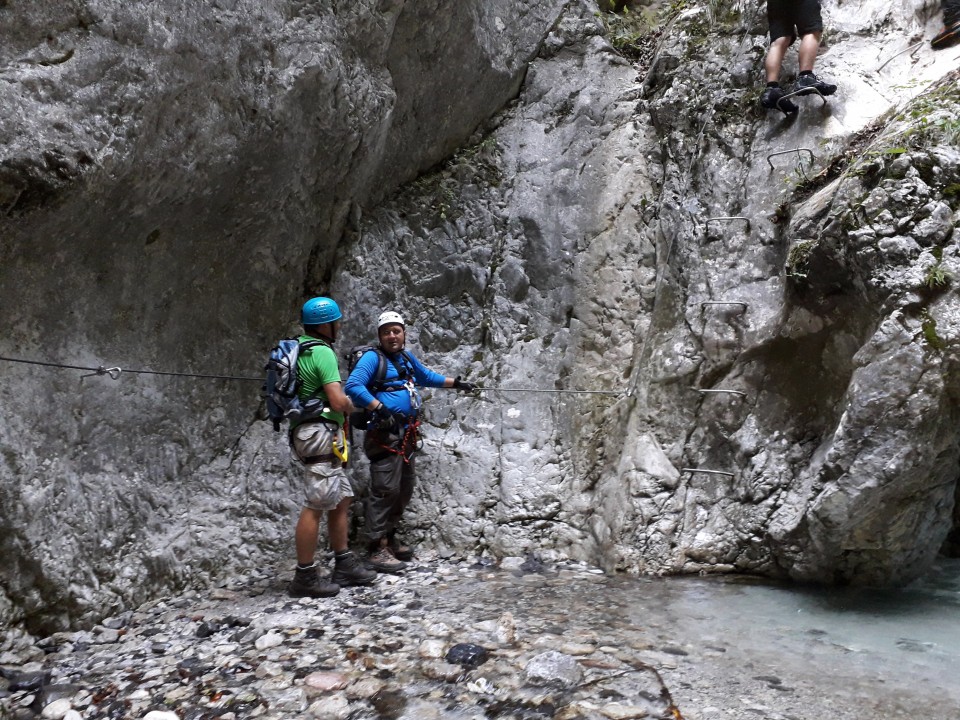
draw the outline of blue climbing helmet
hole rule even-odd
[[[307,325],[319,325],[334,322],[342,318],[342,314],[336,302],[330,298],[324,297],[316,297],[307,301],[302,307],[301,318],[302,324]]]

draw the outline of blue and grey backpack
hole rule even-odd
[[[305,350],[318,345],[330,345],[320,340],[301,342],[296,338],[287,338],[280,341],[276,347],[271,351],[265,367],[266,377],[263,387],[263,395],[266,401],[267,412],[275,430],[279,432],[280,426],[285,419],[296,424],[319,416],[324,411],[325,403],[324,398],[312,398],[303,403],[298,396],[301,384],[297,369],[297,364],[300,354]]]

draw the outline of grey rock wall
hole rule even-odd
[[[590,9],[570,12],[548,37],[514,108],[503,112],[486,136],[366,219],[354,248],[346,248],[335,288],[356,302],[359,337],[383,307],[398,307],[411,318],[413,343],[429,360],[490,387],[477,400],[436,393],[411,526],[424,540],[493,553],[571,556],[629,572],[753,572],[830,583],[903,584],[925,572],[949,531],[958,473],[953,338],[956,222],[956,53],[900,52],[938,21],[930,7],[872,7],[873,21],[827,2],[825,12],[832,31],[817,67],[841,86],[829,105],[807,97],[795,122],[761,114],[754,103],[766,42],[762,18],[751,10],[715,15],[699,7],[672,16],[646,69],[627,64],[602,40]],[[393,262],[403,283],[381,288],[374,279]],[[934,267],[944,274],[944,284],[930,287]],[[793,54],[785,64],[785,81],[797,68]]]
[[[2,356],[74,364],[255,378],[273,341],[293,331],[302,299],[325,289],[332,256],[346,225],[360,217],[359,207],[450,153],[490,114],[515,94],[529,58],[556,17],[559,1],[433,3],[221,0],[214,3],[11,0],[0,5],[0,306]],[[81,379],[80,372],[4,363],[0,386],[2,396],[0,545],[4,556],[0,618],[50,630],[280,552],[289,554],[297,491],[280,442],[257,423],[259,384],[254,380],[220,380],[124,373],[118,382],[103,376]]]

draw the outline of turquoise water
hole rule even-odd
[[[651,595],[650,600],[669,621],[658,624],[658,631],[679,638],[683,645],[701,650],[699,660],[708,687],[700,693],[695,685],[679,691],[678,703],[688,717],[748,717],[892,719],[957,720],[960,716],[960,560],[943,559],[929,576],[902,590],[800,588],[738,579],[680,579],[668,581],[663,603]],[[650,621],[650,606],[635,608],[628,618],[638,624]],[[732,683],[730,695],[715,690],[726,681]],[[776,694],[765,692],[757,678]],[[696,649],[688,656],[697,662]]]
[[[943,559],[927,578],[899,591],[884,591],[859,588],[822,589],[772,583],[744,577],[647,578],[493,572],[467,581],[448,593],[439,587],[434,603],[473,613],[479,619],[495,619],[502,611],[512,612],[526,641],[537,645],[539,636],[551,635],[614,648],[659,670],[685,720],[918,720],[960,720],[960,560]]]

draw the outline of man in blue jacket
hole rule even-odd
[[[415,454],[418,443],[419,414],[421,402],[418,387],[452,388],[471,393],[476,387],[471,383],[445,376],[430,370],[405,349],[405,324],[401,314],[388,310],[380,315],[378,321],[379,350],[386,358],[385,373],[379,382],[377,376],[381,360],[378,351],[370,350],[359,359],[343,388],[355,406],[370,411],[372,419],[368,425],[364,440],[364,451],[370,462],[371,479],[366,506],[366,530],[370,543],[369,565],[381,572],[394,573],[402,571],[413,555],[412,549],[399,541],[396,535],[397,526],[412,496],[415,477]]]

